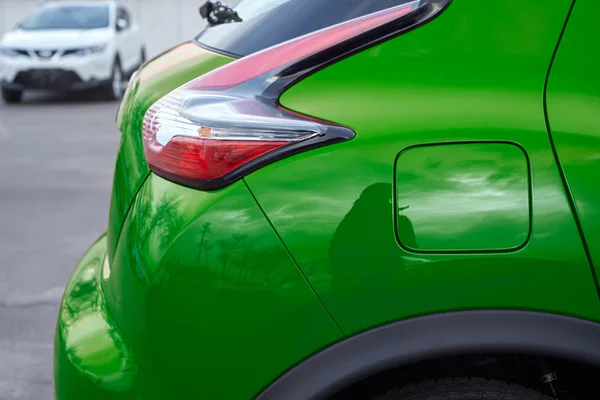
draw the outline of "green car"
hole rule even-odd
[[[83,399],[128,400],[210,399],[305,400],[309,399],[452,400],[576,400],[600,398],[600,304],[597,275],[600,271],[600,61],[598,50],[600,3],[595,0],[242,0],[233,10],[218,4],[205,12],[210,24],[194,41],[177,46],[145,64],[132,78],[116,118],[121,137],[107,231],[84,255],[68,283],[60,309],[55,340],[55,387],[57,400]]]

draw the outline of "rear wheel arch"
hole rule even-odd
[[[289,400],[323,399],[357,382],[384,371],[417,362],[434,358],[472,353],[505,352],[525,353],[564,358],[574,361],[600,366],[600,323],[554,314],[527,311],[495,310],[479,310],[454,312],[418,317],[388,324],[356,335],[331,346],[312,356],[291,369],[275,381],[258,396],[256,400],[268,400],[285,398]]]

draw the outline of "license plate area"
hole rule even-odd
[[[41,70],[36,70],[32,72],[31,76],[31,80],[35,83],[41,85],[51,85],[57,82],[60,73],[55,70]]]

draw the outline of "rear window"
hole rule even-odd
[[[239,56],[244,56],[291,39],[340,23],[372,13],[414,1],[415,0],[241,0],[237,6],[232,7],[242,21],[228,23],[207,27],[196,39],[200,44],[230,55]]]

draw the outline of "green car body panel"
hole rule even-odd
[[[600,56],[597,52],[588,50],[595,45],[598,30],[597,23],[594,18],[600,10],[598,3],[590,0],[577,1],[564,35],[549,77],[547,95],[547,104],[550,129],[570,192],[573,197],[581,224],[597,274],[600,273],[600,216],[598,204],[600,200],[600,186],[598,182],[598,171],[600,171],[600,78],[597,72],[600,67]]]
[[[123,134],[116,164],[115,170],[108,228],[108,249],[109,261],[113,257],[121,227],[135,195],[150,171],[143,154],[141,131],[143,118],[148,108],[161,97],[199,75],[212,70],[232,61],[234,59],[206,51],[192,43],[184,43],[149,61],[135,76],[125,95],[117,116],[117,126]]]
[[[358,135],[352,141],[312,151],[268,166],[245,178],[247,183],[305,275],[345,334],[350,335],[381,324],[413,316],[453,310],[480,308],[515,308],[556,312],[599,320],[600,310],[594,280],[555,160],[545,123],[543,101],[547,70],[572,2],[562,0],[540,10],[536,2],[489,2],[488,18],[473,18],[486,6],[481,2],[456,1],[437,19],[416,30],[337,63],[303,80],[281,96],[283,106],[354,128]],[[432,187],[425,182],[409,201],[396,189],[400,204],[393,197],[395,181],[395,160],[403,150],[416,145],[473,141],[500,141],[515,143],[527,151],[531,170],[532,232],[526,246],[510,252],[496,252],[491,243],[487,252],[425,253],[406,251],[396,241],[392,204],[402,208],[410,203],[406,216],[423,201],[431,208],[437,199],[438,237],[457,234],[457,229],[485,228],[476,222],[485,222],[494,215],[484,208],[477,212],[478,197],[490,197],[490,192],[514,184],[498,173],[456,185],[470,171],[457,169],[451,178],[455,184]],[[518,223],[523,205],[499,201],[493,214]],[[464,205],[445,202],[444,190],[471,191],[471,213],[465,213]],[[447,227],[443,221],[459,217],[465,223]],[[521,180],[527,177],[527,169],[521,167]],[[535,20],[523,17],[536,14]],[[378,71],[367,75],[364,70]],[[449,157],[455,150],[448,148]]]
[[[301,359],[327,345],[340,339],[342,335],[282,245],[244,183],[238,182],[220,191],[203,192],[183,187],[152,175],[141,188],[123,228],[112,264],[102,261],[105,239],[93,247],[77,268],[66,294],[62,309],[71,311],[70,300],[76,291],[84,306],[68,314],[62,312],[58,327],[57,392],[59,399],[81,398],[82,392],[72,389],[71,380],[75,371],[101,387],[95,391],[98,399],[126,398],[169,399],[175,393],[195,398],[200,394],[209,398],[251,398],[283,371]],[[110,346],[96,348],[96,337],[106,338]],[[103,368],[99,364],[109,358],[113,363]],[[232,376],[237,376],[235,385],[229,384]],[[246,340],[238,340],[242,332]],[[119,355],[124,359],[112,360]]]
[[[537,1],[488,2],[455,0],[438,18],[420,27],[328,66],[289,88],[279,100],[286,108],[352,128],[357,134],[354,139],[300,153],[261,168],[221,190],[202,191],[175,184],[150,172],[144,157],[141,133],[143,115],[156,100],[191,79],[233,60],[187,43],[147,63],[136,75],[122,103],[116,122],[123,134],[117,165],[107,235],[99,239],[80,261],[66,289],[59,315],[55,345],[55,383],[57,399],[129,399],[152,400],[179,398],[251,399],[290,368],[322,349],[358,333],[393,321],[456,310],[491,309],[537,310],[600,322],[600,303],[586,243],[594,259],[600,256],[597,240],[599,220],[592,202],[598,198],[592,170],[598,169],[597,112],[593,70],[600,58],[589,52],[593,16],[600,10],[591,0],[577,1],[548,81],[548,119],[544,108],[547,74],[573,1],[557,0],[540,7]],[[574,156],[586,146],[589,157],[582,160]],[[581,106],[573,110],[570,99],[580,100]]]

